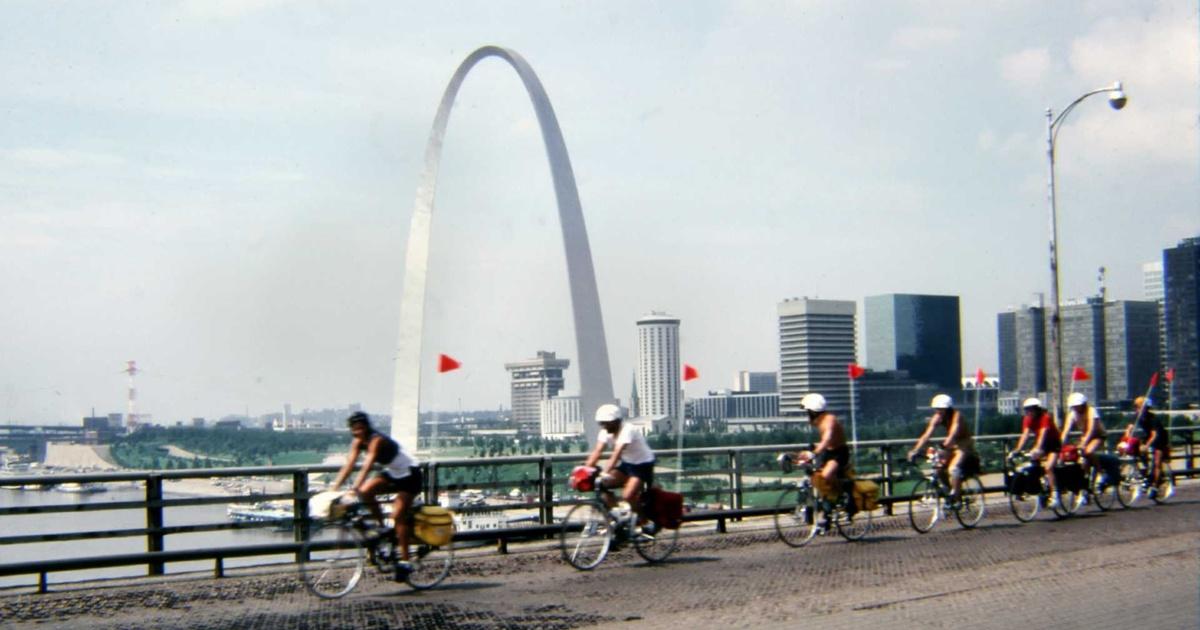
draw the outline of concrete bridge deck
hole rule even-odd
[[[0,625],[9,628],[131,628],[220,629],[394,628],[773,627],[868,628],[885,622],[889,627],[968,628],[1088,627],[1093,628],[1200,628],[1200,485],[1183,487],[1170,505],[1101,513],[1085,506],[1082,515],[1061,522],[1045,516],[1025,526],[1012,519],[1005,503],[990,505],[988,519],[974,532],[943,522],[929,535],[916,535],[902,518],[889,519],[865,542],[852,544],[827,536],[802,549],[791,549],[776,540],[768,519],[747,523],[729,533],[691,536],[667,564],[648,567],[629,550],[613,554],[595,571],[581,574],[560,561],[555,550],[528,545],[507,556],[464,557],[446,584],[433,592],[417,593],[373,575],[354,593],[340,601],[319,601],[300,588],[293,572],[277,570],[219,579],[140,580],[118,585],[91,585],[62,593],[0,595]]]

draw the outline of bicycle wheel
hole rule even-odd
[[[435,546],[422,543],[415,546],[410,556],[412,569],[405,579],[412,588],[419,590],[423,590],[435,587],[447,577],[453,564],[453,540],[445,545]]]
[[[1064,490],[1059,492],[1059,502],[1052,504],[1052,510],[1058,518],[1065,518],[1076,513],[1082,505],[1084,497],[1081,491],[1075,490]]]
[[[862,539],[871,531],[872,515],[871,510],[858,510],[852,515],[847,511],[848,503],[854,499],[844,492],[835,509],[835,520],[838,531],[847,541],[857,541]]]
[[[357,529],[341,524],[324,530],[330,535],[313,537],[302,547],[300,567],[301,578],[308,591],[321,598],[334,599],[344,596],[356,587],[364,574],[366,554],[361,534]]]
[[[1158,484],[1156,488],[1157,492],[1153,497],[1155,504],[1162,504],[1168,502],[1173,496],[1175,492],[1175,483],[1173,471],[1169,469],[1167,464],[1164,461]]]
[[[1136,502],[1140,496],[1141,490],[1141,483],[1140,476],[1133,461],[1123,460],[1120,466],[1120,477],[1116,489],[1116,495],[1119,503],[1125,508],[1132,507]]]
[[[560,536],[560,547],[563,559],[579,570],[590,570],[602,562],[611,546],[613,531],[607,512],[598,502],[587,502],[572,507],[564,520]]]
[[[1010,508],[1014,516],[1021,522],[1030,522],[1036,517],[1041,507],[1041,496],[1037,494],[1016,493],[1009,491],[1009,500]]]
[[[912,496],[909,502],[908,509],[910,524],[916,531],[923,534],[930,532],[940,517],[942,505],[940,494],[936,485],[926,478],[917,481],[912,490]]]
[[[983,486],[979,478],[973,476],[963,480],[961,487],[959,501],[954,512],[956,518],[962,527],[969,529],[973,528],[981,522],[985,514],[985,499]]]
[[[677,547],[679,534],[679,528],[671,529],[659,528],[652,534],[643,532],[633,536],[633,541],[636,552],[648,562],[655,563],[665,561]]]
[[[795,488],[790,488],[782,492],[776,504],[777,511],[774,515],[774,525],[779,538],[786,544],[792,547],[801,547],[812,541],[818,531],[815,502],[811,487],[802,485]]]
[[[1113,509],[1118,501],[1117,494],[1119,483],[1114,483],[1110,481],[1101,486],[1100,481],[1101,475],[1093,469],[1089,486],[1089,492],[1098,509],[1102,511],[1107,511]]]

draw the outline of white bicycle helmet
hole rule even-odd
[[[1025,400],[1022,407],[1027,409],[1033,407],[1040,408],[1044,408],[1044,405],[1040,399],[1035,397],[1030,397]]]
[[[825,399],[821,394],[815,393],[811,393],[806,395],[801,399],[800,404],[801,408],[805,410],[819,413],[825,411],[827,403]]]
[[[598,423],[603,423],[620,420],[624,420],[624,413],[620,406],[613,404],[604,404],[599,407],[595,414],[595,421]]]
[[[934,409],[947,409],[953,406],[952,398],[948,395],[944,394],[939,394],[932,398],[930,405]]]
[[[1079,392],[1071,393],[1067,400],[1067,407],[1074,407],[1087,404],[1088,400],[1084,394]]]

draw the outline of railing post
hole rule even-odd
[[[439,496],[438,463],[432,462],[426,466],[425,485],[425,505],[436,505]]]
[[[731,498],[732,509],[739,510],[743,508],[743,485],[741,459],[741,452],[736,450],[730,450],[729,455]],[[735,517],[735,520],[741,521],[741,517]]]
[[[1189,430],[1187,440],[1185,443],[1185,454],[1187,467],[1190,472],[1194,467],[1194,433]],[[1194,473],[1189,473],[1188,477],[1193,477]]]
[[[881,470],[884,494],[887,498],[892,498],[894,491],[894,485],[892,477],[891,444],[885,444],[881,446]],[[894,510],[892,501],[888,501],[884,506],[886,515],[893,515]]]
[[[552,461],[547,457],[543,457],[540,462],[539,466],[540,524],[545,525],[553,524],[553,490],[554,486]]]
[[[294,542],[303,543],[309,539],[309,506],[308,471],[306,469],[293,472],[292,478],[293,506],[293,520]],[[302,550],[296,550],[296,562],[307,561]]]
[[[163,517],[162,492],[162,476],[157,474],[149,474],[146,479],[145,495],[146,503],[147,552],[160,552],[164,550],[164,537],[162,530],[164,524]],[[165,570],[164,563],[160,561],[150,561],[148,565],[148,574],[152,576],[164,575]]]

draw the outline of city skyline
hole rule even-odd
[[[1084,103],[1061,130],[1057,160],[1063,298],[1090,295],[1096,267],[1105,266],[1113,299],[1141,298],[1141,264],[1200,231],[1197,140],[1198,15],[1194,3],[1092,1],[1063,7],[1020,1],[998,7],[816,3],[800,7],[731,4],[474,7],[341,7],[307,11],[289,3],[185,3],[157,6],[78,7],[69,17],[36,2],[3,8],[12,35],[0,43],[0,63],[12,88],[0,96],[0,239],[8,264],[0,266],[6,340],[0,343],[0,421],[58,422],[125,407],[124,361],[138,360],[139,411],[162,421],[360,401],[370,410],[390,410],[405,241],[425,143],[444,83],[467,52],[490,42],[516,49],[538,70],[570,147],[592,248],[617,396],[622,396],[637,357],[629,323],[648,310],[670,311],[688,323],[680,338],[681,359],[701,369],[694,390],[720,389],[737,370],[778,369],[774,304],[793,295],[852,300],[883,293],[960,295],[964,369],[996,369],[995,313],[1046,292],[1044,108],[1060,109],[1084,91],[1123,80],[1130,104],[1116,113],[1099,101]],[[543,346],[578,359],[544,149],[520,82],[497,63],[483,62],[463,89],[445,145],[425,347],[463,360],[463,370],[423,380],[423,397],[431,408],[491,407],[506,397],[503,361]]]

